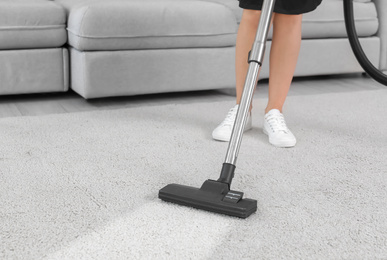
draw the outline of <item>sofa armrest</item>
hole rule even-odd
[[[387,69],[387,1],[385,0],[374,0],[374,1],[378,15],[379,21],[379,28],[377,34],[381,41],[381,49],[380,66],[379,70],[386,71]]]

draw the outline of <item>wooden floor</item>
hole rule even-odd
[[[66,93],[37,94],[25,95],[0,96],[0,118],[9,117],[32,116],[51,114],[70,113],[85,111],[102,110],[141,106],[150,106],[166,104],[175,104],[199,102],[207,102],[229,100],[235,100],[235,91],[231,90],[224,90],[202,91],[178,93],[172,93],[126,97],[105,98],[89,100],[84,99],[71,90]],[[369,91],[386,88],[367,76],[360,74],[342,74],[344,75],[305,77],[294,78],[291,88],[289,92],[289,96],[296,95],[312,95],[326,93],[348,92],[361,91]],[[268,80],[260,80],[254,98],[267,97],[268,89]]]

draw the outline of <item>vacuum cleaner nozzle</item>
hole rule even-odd
[[[243,218],[246,218],[257,210],[257,201],[249,199],[242,199],[244,193],[230,190],[231,182],[234,176],[235,164],[239,150],[249,109],[257,82],[263,61],[267,38],[274,8],[276,0],[264,0],[255,39],[248,60],[249,65],[241,99],[236,115],[233,128],[230,139],[225,161],[223,165],[220,177],[217,181],[209,180],[205,181],[200,189],[194,188],[187,186],[175,184],[168,185],[159,191],[159,198],[163,200],[210,211]]]
[[[242,218],[246,218],[257,210],[257,201],[250,199],[243,199],[243,193],[241,192],[229,190],[229,184],[218,181],[210,180],[205,181],[200,189],[188,186],[176,184],[170,184],[166,186],[159,191],[159,198],[165,201],[196,208],[214,212]]]

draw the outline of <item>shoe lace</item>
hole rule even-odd
[[[275,132],[283,131],[284,133],[288,133],[289,130],[287,126],[283,115],[281,114],[277,114],[279,115],[272,115],[267,118],[267,121],[272,130]]]
[[[223,126],[224,125],[232,126],[234,124],[238,108],[236,105],[234,108],[230,109],[226,117],[223,122]]]

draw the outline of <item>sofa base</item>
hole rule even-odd
[[[352,50],[348,38],[333,38],[331,39],[311,39],[302,41],[301,48],[295,73],[295,76],[328,75],[352,73],[360,73],[364,71],[358,62]],[[372,64],[377,68],[379,68],[380,60],[380,38],[376,37],[359,38],[363,50]]]
[[[50,49],[36,49],[14,50],[4,50],[0,51],[0,94],[3,95],[52,92],[63,92],[68,90],[69,86],[69,70],[68,51],[64,48],[54,48]]]
[[[162,49],[146,50],[105,51],[81,52],[71,47],[70,53],[71,61],[71,88],[86,99],[115,96],[150,94],[166,92],[177,92],[197,90],[235,88],[235,46],[219,48]],[[294,76],[326,75],[363,72],[351,50],[348,38],[340,39],[313,39],[303,40],[298,62]],[[369,37],[360,39],[365,52],[373,64],[378,67],[380,52],[380,40],[376,37]],[[268,41],[264,62],[259,79],[269,78],[269,58],[271,41]]]
[[[235,77],[234,72],[235,47],[227,47],[223,48],[158,49],[152,50],[101,51],[97,52],[81,52],[73,48],[70,50],[71,70],[71,88],[86,99],[113,96],[136,95],[155,93],[201,90],[223,88],[228,88],[234,85]]]

